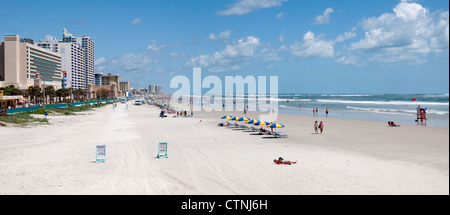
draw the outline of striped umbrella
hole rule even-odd
[[[233,118],[232,116],[227,115],[225,116],[224,116],[220,119],[225,119],[229,120]]]
[[[253,125],[260,126],[265,126],[271,124],[268,122],[263,121],[259,121],[257,122]]]
[[[274,123],[270,125],[267,125],[267,127],[272,128],[282,128],[286,126],[283,125],[278,123]]]
[[[253,119],[249,121],[248,124],[254,124],[260,121]]]
[[[243,118],[240,118],[236,121],[246,121],[244,122],[250,121],[250,119],[246,117],[241,117]]]

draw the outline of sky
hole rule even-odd
[[[278,92],[283,93],[449,93],[449,2],[445,0],[418,0],[414,1],[398,0],[236,0],[163,0],[142,1],[138,0],[118,1],[91,0],[65,1],[43,0],[20,0],[12,1],[0,0],[0,34],[18,34],[22,38],[30,38],[36,41],[50,36],[62,39],[63,27],[75,36],[90,35],[95,42],[95,72],[119,74],[121,82],[129,80],[132,88],[147,88],[149,84],[159,84],[166,93],[178,90],[169,88],[172,77],[182,75],[192,79],[193,67],[202,67],[202,77],[213,75],[222,79],[226,76],[278,76]]]

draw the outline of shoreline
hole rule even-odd
[[[278,121],[287,127],[277,130],[289,134],[289,138],[274,138],[268,135],[260,135],[241,129],[217,126],[222,116],[228,114],[244,116],[243,112],[195,112],[193,117],[174,117],[170,113],[166,119],[159,118],[160,109],[152,105],[132,106],[127,111],[124,104],[119,104],[115,111],[110,106],[98,108],[83,115],[49,116],[50,124],[28,128],[0,128],[0,135],[10,135],[15,137],[14,141],[5,141],[0,144],[0,194],[116,194],[185,195],[220,194],[239,195],[380,194],[448,194],[449,186],[449,136],[448,129],[405,125],[401,127],[392,128],[381,122],[302,116],[280,114]],[[95,163],[95,145],[106,145],[107,159],[106,163]],[[168,159],[157,159],[158,142],[168,142]],[[313,123],[316,119],[325,121],[324,134],[314,134]],[[289,166],[280,166],[272,163],[279,157],[299,163]],[[257,112],[249,112],[246,117],[258,117]]]

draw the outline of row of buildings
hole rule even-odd
[[[119,82],[119,75],[104,75],[95,73],[95,52],[94,41],[90,36],[86,35],[79,37],[74,36],[64,28],[62,41],[54,37],[50,37],[35,43],[32,39],[20,38],[18,34],[4,34],[4,42],[0,42],[0,87],[12,85],[24,91],[30,87],[35,85],[35,80],[38,74],[44,87],[52,86],[56,89],[65,88],[82,89],[90,92],[98,90],[102,88],[111,89],[112,85],[116,85],[116,97],[125,96],[125,92],[130,89],[130,85],[129,81],[123,82]]]

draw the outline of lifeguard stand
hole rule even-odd
[[[422,108],[420,108],[420,111],[418,113],[416,123],[419,119],[422,123],[425,119],[425,121],[427,120],[426,113],[426,109]]]

